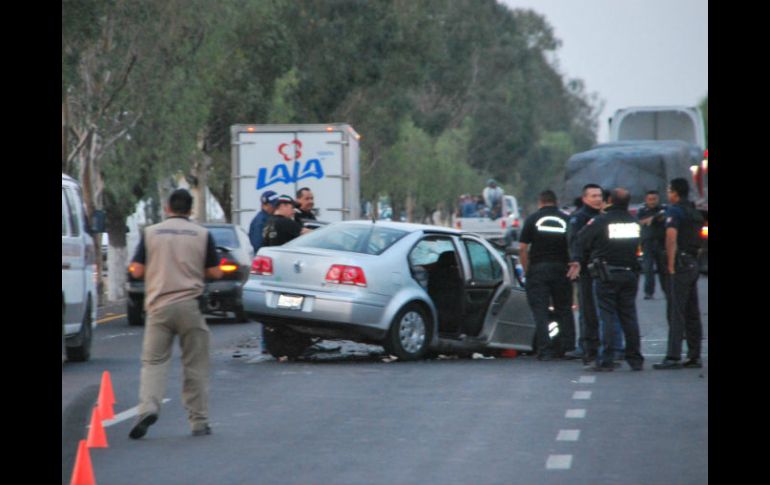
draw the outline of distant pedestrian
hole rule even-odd
[[[263,192],[260,198],[261,204],[261,210],[252,220],[249,227],[249,239],[256,254],[262,245],[264,225],[272,214],[276,205],[278,194],[273,191],[270,190]]]
[[[200,308],[205,278],[220,279],[223,273],[219,268],[213,237],[206,228],[189,220],[193,198],[186,189],[178,189],[172,193],[166,206],[167,220],[145,229],[129,269],[133,277],[145,280],[145,307],[147,318],[144,334],[139,396],[140,400],[138,417],[129,435],[133,439],[139,439],[145,435],[149,427],[157,421],[165,391],[167,375],[170,364],[174,337],[179,336],[182,354],[183,376],[182,400],[187,412],[193,436],[210,435],[208,408],[209,330]]]
[[[702,368],[701,351],[702,325],[700,315],[697,282],[699,275],[697,256],[700,245],[699,234],[704,218],[688,199],[689,185],[685,178],[671,179],[668,191],[668,198],[671,203],[666,212],[666,249],[668,278],[667,297],[667,313],[669,328],[667,351],[665,359],[660,363],[652,365],[656,369]],[[680,363],[683,338],[687,341],[687,359],[684,364]]]
[[[503,189],[497,185],[497,182],[493,179],[489,179],[487,182],[487,186],[483,189],[482,196],[490,218],[494,220],[498,218],[502,215],[502,207],[504,195]]]
[[[538,360],[550,360],[564,356],[566,352],[575,351],[575,322],[571,307],[572,299],[572,285],[567,276],[569,257],[567,238],[568,215],[558,208],[556,194],[549,189],[539,193],[538,205],[539,209],[525,220],[519,242],[520,261],[526,276],[526,296],[536,324],[535,340]],[[549,323],[548,314],[552,304],[558,320],[560,345],[556,346],[549,335]]]
[[[626,340],[625,357],[632,370],[642,370],[644,360],[641,353],[638,319],[636,308],[636,296],[638,288],[638,266],[636,254],[640,236],[640,226],[636,219],[628,211],[630,196],[629,192],[621,187],[611,191],[606,213],[591,219],[578,235],[579,245],[590,253],[591,268],[594,268],[593,282],[600,326],[601,343],[595,364],[589,369],[596,371],[614,371],[614,347],[616,328],[615,322],[619,320]]]
[[[578,279],[579,311],[579,325],[580,329],[579,348],[570,355],[577,358],[582,358],[584,363],[587,364],[595,359],[598,351],[599,343],[599,326],[593,294],[593,283],[587,268],[589,255],[579,245],[577,234],[590,220],[600,214],[600,210],[603,205],[602,197],[603,193],[601,186],[594,184],[586,184],[583,188],[581,201],[583,205],[570,215],[568,230],[568,241],[570,253],[570,271],[568,275],[571,279]]]
[[[666,295],[666,279],[665,242],[665,215],[666,207],[660,204],[660,198],[658,190],[651,190],[646,193],[644,206],[640,208],[637,214],[642,230],[641,234],[642,262],[642,269],[644,276],[644,300],[653,299],[655,288],[655,275],[658,275],[661,289]]]

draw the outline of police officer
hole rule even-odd
[[[655,287],[655,274],[657,272],[661,288],[665,295],[666,279],[665,242],[665,207],[660,204],[660,198],[658,190],[649,190],[645,196],[645,204],[637,213],[642,230],[641,235],[641,245],[643,253],[642,270],[644,274],[644,299],[648,300],[653,298]]]
[[[575,349],[575,323],[571,308],[572,286],[567,274],[569,255],[567,243],[568,216],[557,207],[557,199],[553,190],[545,190],[539,194],[539,209],[525,220],[520,239],[520,260],[526,275],[526,294],[536,325],[536,343],[539,360],[551,360]],[[551,300],[558,319],[561,347],[556,349],[549,337],[548,313]]]
[[[612,190],[609,199],[610,205],[605,209],[605,213],[591,220],[587,224],[578,234],[579,245],[590,253],[591,269],[593,269],[593,283],[600,326],[601,344],[596,363],[590,370],[601,371],[614,371],[614,353],[612,348],[616,331],[615,321],[619,320],[626,340],[625,357],[632,370],[642,370],[644,360],[640,350],[639,328],[636,307],[636,296],[638,288],[638,266],[636,252],[640,237],[640,226],[636,218],[628,212],[630,193],[621,187]]]
[[[281,245],[311,230],[303,228],[301,224],[294,220],[294,210],[296,205],[293,199],[287,195],[280,195],[276,201],[276,208],[266,224],[263,231],[263,246],[274,246]]]
[[[129,435],[133,439],[140,439],[158,418],[162,400],[165,396],[166,379],[171,359],[174,336],[179,335],[184,376],[182,394],[193,436],[211,434],[208,419],[209,330],[201,311],[198,299],[204,291],[204,278],[220,279],[223,275],[219,267],[213,238],[207,229],[189,220],[193,198],[186,189],[177,189],[171,194],[166,209],[168,217],[165,221],[146,228],[129,269],[133,276],[146,282],[145,308],[147,315],[141,361],[139,415]]]
[[[699,272],[697,261],[697,253],[700,247],[699,232],[703,223],[703,217],[688,199],[689,185],[685,178],[671,179],[668,191],[668,198],[671,203],[666,212],[666,247],[667,269],[669,276],[667,299],[669,332],[666,358],[660,363],[652,365],[656,369],[702,368],[702,364],[700,359],[702,328],[700,316],[697,287]],[[687,341],[687,359],[684,364],[680,364],[683,336]]]
[[[568,274],[570,279],[576,279],[579,275],[578,283],[580,339],[579,343],[580,349],[566,355],[578,358],[582,358],[584,363],[588,364],[596,358],[599,346],[598,321],[593,294],[592,281],[587,269],[588,255],[579,247],[577,234],[590,220],[600,214],[600,210],[603,205],[602,196],[603,192],[601,186],[594,184],[586,184],[582,191],[582,206],[570,216],[568,228],[568,242],[570,254],[570,270]]]
[[[252,220],[249,227],[249,238],[254,250],[255,255],[262,245],[264,227],[267,221],[272,214],[274,210],[279,196],[276,192],[269,190],[262,193],[260,200],[261,202],[261,210]]]

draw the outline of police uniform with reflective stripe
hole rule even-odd
[[[687,359],[699,359],[701,351],[702,323],[700,317],[697,287],[699,274],[697,255],[700,245],[699,233],[703,223],[703,216],[696,210],[691,202],[685,201],[669,206],[666,213],[666,228],[675,228],[677,232],[677,249],[675,274],[670,276],[670,287],[667,295],[669,328],[668,346],[666,359],[679,361],[681,357],[683,337],[687,340]]]
[[[555,206],[545,206],[527,218],[523,226],[520,241],[529,245],[529,263],[526,278],[527,297],[536,325],[536,343],[539,355],[551,357],[575,349],[575,323],[571,308],[572,286],[566,275],[569,257],[567,239],[568,216]],[[561,348],[557,348],[549,337],[549,328],[548,309],[551,299],[558,319]]]
[[[600,211],[584,205],[570,216],[568,227],[568,241],[570,253],[570,261],[579,262],[581,266],[580,277],[578,281],[579,299],[579,317],[580,335],[579,344],[583,354],[583,362],[589,362],[595,358],[599,345],[599,325],[593,293],[593,283],[587,269],[588,256],[579,245],[577,234],[591,219],[599,215]]]
[[[641,369],[644,360],[640,351],[640,341],[638,321],[636,309],[636,297],[638,286],[638,267],[636,253],[640,237],[640,223],[623,207],[609,206],[605,213],[591,220],[578,234],[580,246],[590,251],[590,261],[601,260],[607,263],[607,274],[594,279],[594,291],[597,303],[601,340],[601,344],[597,358],[597,367],[612,368],[614,355],[610,343],[614,341],[616,331],[614,323],[618,319],[626,340],[625,357],[631,367]]]

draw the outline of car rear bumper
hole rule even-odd
[[[337,294],[293,290],[283,291],[276,288],[248,285],[243,290],[244,309],[247,315],[260,322],[270,325],[290,325],[303,332],[320,336],[344,338],[345,334],[376,340],[384,338],[389,326],[384,320],[385,306],[362,298],[341,296]],[[278,299],[283,294],[304,297],[300,309],[279,308]]]

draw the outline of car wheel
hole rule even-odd
[[[67,345],[66,350],[67,360],[73,362],[84,362],[89,360],[92,340],[92,331],[91,302],[89,298],[79,334],[73,340],[72,345]]]
[[[286,357],[293,360],[302,355],[313,343],[310,337],[287,328],[279,328],[267,326],[263,326],[263,337],[265,346],[268,352],[275,358]]]
[[[431,325],[425,311],[418,304],[409,304],[400,310],[393,320],[384,344],[386,351],[402,360],[417,360],[423,358],[427,352],[431,337]]]
[[[235,318],[236,322],[242,323],[246,323],[250,321],[245,312],[244,307],[242,301],[237,301],[234,307]]]
[[[127,316],[128,322],[130,326],[143,326],[145,323],[145,312],[143,308],[143,301],[138,301],[133,298],[129,297],[127,300]]]

